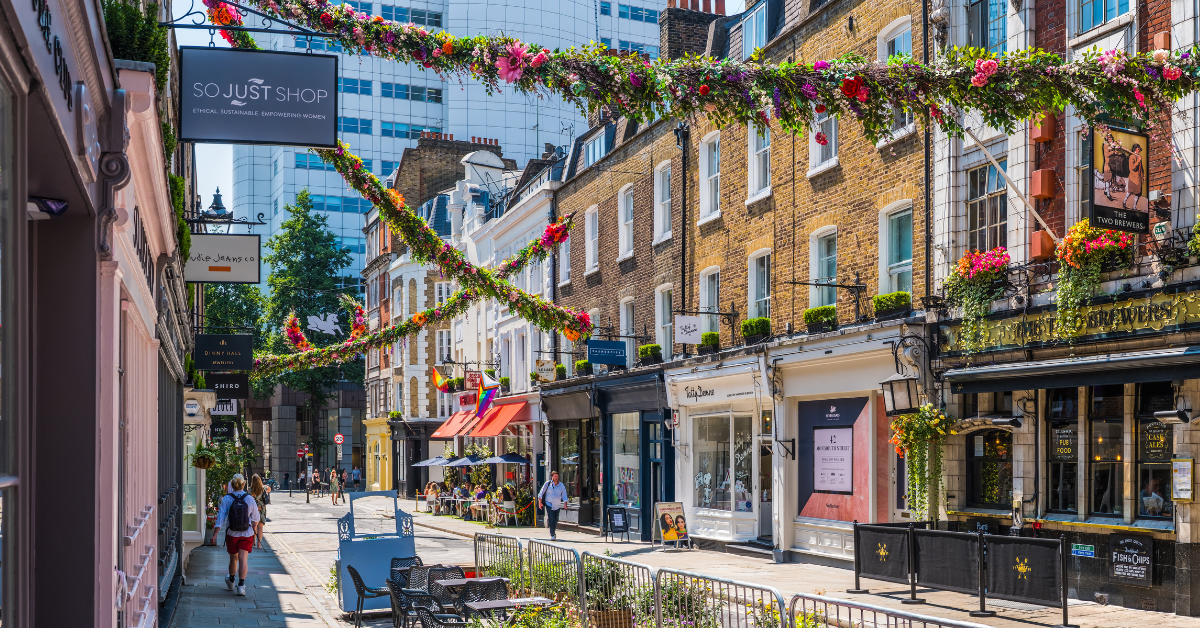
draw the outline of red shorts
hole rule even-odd
[[[249,553],[252,551],[255,537],[251,536],[242,537],[226,536],[225,541],[227,552],[232,555],[236,555],[241,549]]]

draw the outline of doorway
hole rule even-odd
[[[758,488],[759,497],[758,520],[758,535],[760,539],[773,539],[773,512],[772,508],[773,448],[771,438],[765,438],[760,441],[758,467],[759,471]]]
[[[900,454],[893,452],[891,456],[891,486],[889,491],[891,506],[891,522],[909,521],[911,515],[908,509],[907,496],[907,480],[905,460]]]

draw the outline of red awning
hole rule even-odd
[[[494,437],[500,435],[513,419],[527,406],[526,402],[514,403],[494,406],[485,413],[474,430],[470,435],[474,437]]]
[[[475,413],[468,411],[459,411],[450,416],[431,436],[431,438],[450,438],[456,436],[466,425]]]

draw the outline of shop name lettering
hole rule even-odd
[[[250,78],[247,84],[238,85],[231,83],[223,89],[217,83],[193,83],[193,94],[194,98],[215,98],[228,99],[232,105],[243,106],[249,101],[260,100],[272,102],[295,102],[309,104],[319,104],[330,95],[325,89],[274,87],[265,84],[264,79]],[[211,112],[212,110],[201,110],[201,112]]]
[[[1151,564],[1151,558],[1149,555],[1129,553],[1119,551],[1113,553],[1112,558],[1114,563],[1118,563],[1123,565],[1140,566],[1147,566]]]
[[[202,262],[208,263],[211,262],[228,262],[233,263],[254,262],[258,259],[253,256],[233,256],[222,254],[211,255],[199,253],[195,255],[190,256],[189,261]]]
[[[684,388],[686,397],[690,400],[698,400],[702,398],[715,396],[715,389],[705,389],[698,387],[689,386]]]
[[[47,0],[32,0],[32,8],[38,17],[38,22],[47,51],[53,56],[55,73],[58,78],[58,84],[66,101],[68,111],[73,110],[73,100],[71,90],[72,84],[71,75],[64,54],[64,49],[58,36],[52,36],[51,32],[52,16],[48,6]]]

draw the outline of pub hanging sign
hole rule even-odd
[[[1147,135],[1138,131],[1110,127],[1106,130],[1095,130],[1084,138],[1084,157],[1091,185],[1086,186],[1083,200],[1084,212],[1092,227],[1148,235],[1150,227],[1150,202],[1148,198],[1148,163],[1149,144]]]

